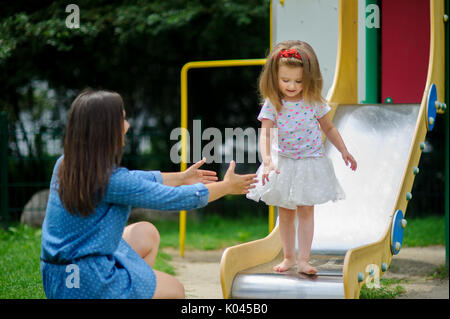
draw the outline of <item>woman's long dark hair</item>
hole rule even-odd
[[[114,92],[86,90],[79,94],[72,104],[69,112],[64,141],[64,157],[58,170],[59,188],[59,196],[65,208],[72,214],[78,213],[82,216],[87,216],[94,212],[95,207],[101,199],[103,194],[107,187],[112,170],[120,165],[123,150],[124,128],[124,108],[123,101],[120,95]]]

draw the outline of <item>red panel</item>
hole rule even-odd
[[[382,102],[384,102],[386,97],[391,97],[394,103],[420,103],[425,87],[428,66],[430,35],[429,29],[430,21],[429,12],[430,0],[381,0],[381,33],[382,43],[381,64],[382,68],[381,79],[381,92]]]

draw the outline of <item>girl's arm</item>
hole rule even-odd
[[[356,170],[357,164],[353,156],[349,153],[343,140],[337,129],[332,122],[328,114],[326,114],[318,120],[320,124],[322,130],[326,136],[330,141],[341,153],[345,163],[347,166],[350,162],[350,167],[352,170]]]
[[[264,164],[267,165],[272,162],[271,161],[271,130],[274,126],[274,122],[272,120],[266,119],[262,119],[260,139],[260,153]]]
[[[274,121],[267,119],[262,119],[261,122],[262,122],[260,140],[260,152],[264,166],[263,167],[262,181],[262,185],[265,185],[265,181],[269,181],[269,174],[273,169],[278,175],[280,172],[272,161],[271,154],[271,145],[273,136]]]

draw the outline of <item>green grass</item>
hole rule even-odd
[[[0,229],[0,299],[7,298],[45,298],[42,286],[40,271],[40,248],[41,230],[17,224],[13,224],[8,230]],[[198,219],[200,220],[187,220],[186,249],[192,249],[209,250],[227,247],[239,243],[261,238],[267,235],[267,218],[261,217],[244,217],[237,219],[226,219],[212,215]],[[445,245],[445,217],[432,217],[417,219],[408,219],[408,224],[405,232],[404,247],[437,245]],[[161,242],[160,248],[169,247],[178,247],[178,221],[159,221],[154,223],[160,232]],[[392,298],[401,293],[402,287],[385,279],[381,279],[381,287],[377,289],[362,288],[361,293],[362,298]],[[160,249],[154,267],[154,268],[174,275],[174,270],[170,263],[171,257]],[[439,269],[435,271],[437,277],[448,276],[448,272]]]
[[[39,298],[45,298],[41,280],[40,267],[41,229],[32,228],[26,225],[16,225],[9,227],[6,231],[0,229],[0,299],[21,299],[26,298],[30,299]],[[171,274],[175,273],[169,263],[171,256],[160,251],[155,262],[154,268]]]
[[[405,292],[405,289],[398,283],[406,282],[406,280],[400,279],[387,279],[381,278],[380,283],[378,288],[373,287],[371,288],[367,287],[366,284],[363,285],[360,292],[360,299],[393,299]]]
[[[16,226],[14,227],[9,227],[8,231],[0,230],[0,298],[45,298],[40,272],[40,248],[41,230],[32,228],[28,226]]]
[[[24,299],[45,298],[40,271],[40,262],[41,230],[24,225],[14,224],[6,230],[0,228],[0,299]],[[216,216],[212,216],[198,221],[187,221],[186,249],[199,249],[204,250],[221,248],[242,242],[267,236],[267,218],[245,218],[236,220],[222,219]],[[178,247],[178,221],[160,221],[154,223],[160,232],[161,242],[160,248],[153,268],[174,275],[175,271],[170,264],[171,256],[161,251],[162,247]]]
[[[441,245],[445,245],[445,216],[430,216],[422,218],[414,218],[408,219],[408,216],[406,214],[407,224],[404,232],[403,247],[416,247],[420,246]]]
[[[192,249],[209,250],[222,248],[239,243],[261,238],[267,235],[267,218],[259,217],[258,218],[246,217],[235,219],[222,218],[215,215],[211,215],[197,220],[187,220],[186,233],[185,249]],[[160,232],[161,243],[161,247],[179,247],[179,225],[178,221],[155,221],[154,224]]]
[[[446,265],[444,264],[437,267],[431,272],[429,273],[428,277],[431,279],[448,279],[448,269]]]

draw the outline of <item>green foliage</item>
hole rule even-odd
[[[234,1],[173,0],[169,1],[76,1],[80,11],[80,29],[68,29],[65,24],[67,0],[31,2],[12,2],[2,5],[0,16],[0,109],[9,112],[10,139],[9,152],[17,169],[9,173],[9,181],[23,180],[28,177],[19,171],[36,171],[36,167],[29,164],[28,157],[45,157],[50,141],[61,146],[67,111],[76,95],[86,87],[114,90],[122,95],[131,127],[127,135],[123,164],[131,169],[160,169],[166,171],[178,170],[179,166],[172,163],[169,157],[170,146],[178,141],[168,142],[170,131],[179,125],[180,118],[179,93],[181,67],[188,61],[263,57],[268,49],[269,23],[269,4],[268,0]],[[234,116],[247,126],[254,125],[258,102],[254,85],[258,74],[258,67],[252,73],[238,67],[232,77],[225,69],[221,72],[197,71],[189,76],[190,102],[190,117],[199,114],[211,114],[212,100],[216,119],[228,119],[227,111],[231,105],[239,104],[239,111]],[[20,189],[10,187],[11,201],[20,209],[36,190],[32,188]],[[149,140],[152,149],[141,157],[140,144],[145,139]],[[32,183],[49,184],[49,174],[27,180]],[[50,161],[43,171],[47,172],[52,170]],[[208,126],[217,127],[218,124],[209,122]],[[193,100],[195,94],[200,97]]]
[[[66,1],[53,1],[47,6],[18,7],[14,4],[6,5],[0,18],[0,71],[3,105],[17,116],[20,109],[13,104],[23,96],[17,93],[18,88],[30,86],[32,79],[47,81],[52,89],[61,89],[60,95],[65,96],[68,90],[80,90],[86,86],[107,88],[117,90],[124,95],[131,114],[147,109],[150,101],[153,111],[176,110],[173,98],[179,79],[178,75],[182,65],[190,60],[263,57],[268,46],[268,1],[263,0],[243,1],[186,1],[177,0],[156,2],[152,1],[77,1],[80,11],[80,29],[68,29],[64,22],[69,13],[65,13]],[[170,92],[159,83],[170,86]]]

